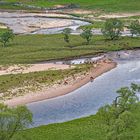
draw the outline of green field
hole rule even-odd
[[[95,123],[97,119],[97,116],[95,115],[92,116],[72,121],[58,124],[53,124],[45,126],[43,126],[27,130],[21,133],[21,135],[29,140],[105,140],[105,138],[106,134],[100,129],[99,128],[97,124]],[[139,140],[140,138],[140,103],[136,111],[133,112],[134,116],[138,119],[136,123],[136,126],[134,132],[134,139],[132,140]],[[18,135],[17,137],[12,140],[14,140],[19,139]],[[126,140],[125,138],[124,140]]]
[[[50,1],[44,0],[6,0],[4,1],[13,2],[21,2],[28,5],[32,5],[42,7],[53,7],[54,5],[61,4],[70,4],[72,3],[78,5],[82,8],[86,9],[101,10],[112,12],[132,12],[139,11],[140,9],[140,1],[138,0],[54,0]]]
[[[69,48],[67,44],[65,43],[63,39],[63,35],[58,34],[60,35],[21,35],[15,36],[14,40],[10,43],[8,47],[3,48],[1,43],[0,46],[0,64],[6,65],[7,64],[16,64],[33,63],[48,60],[65,58],[66,59],[74,57],[76,57],[84,55],[94,55],[98,53],[110,51],[112,51],[124,49],[138,48],[140,43],[140,39],[138,38],[124,37],[118,40],[114,41],[106,41],[103,36],[93,36],[91,43],[89,45],[85,45],[85,40],[84,40],[79,36],[75,35],[71,35],[70,38],[71,42],[70,43],[72,47],[73,48]]]

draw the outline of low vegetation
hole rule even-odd
[[[25,74],[7,75],[0,76],[0,100],[4,100],[9,99],[14,97],[23,95],[27,93],[29,93],[29,91],[37,91],[41,89],[45,86],[45,87],[49,86],[48,87],[54,84],[60,85],[58,84],[64,84],[65,79],[68,78],[73,77],[71,78],[76,77],[76,74],[82,74],[88,72],[93,66],[90,64],[79,64],[81,65],[76,65],[75,68],[70,69],[66,70],[51,70],[39,72],[34,72]]]
[[[78,27],[80,28],[78,29],[84,29],[88,28],[93,29],[100,29],[104,27],[104,21],[91,21],[91,24]]]
[[[120,0],[85,0],[87,1],[83,0],[76,0],[78,1],[72,0],[51,0],[53,1],[49,0],[50,1],[42,0],[4,0],[2,1],[13,2],[22,2],[23,4],[36,6],[39,7],[54,7],[52,6],[63,4],[63,5],[72,4],[77,6],[81,8],[88,9],[98,10],[113,12],[130,12],[139,11],[140,7],[140,1],[138,0],[122,0],[124,1]],[[1,5],[0,7],[2,7]],[[24,8],[23,6],[22,8]],[[8,6],[7,7],[8,9]]]
[[[0,54],[0,63],[1,65],[12,64],[21,64],[25,63],[28,64],[42,61],[56,59],[60,59],[64,58],[66,59],[74,57],[76,57],[84,55],[94,55],[100,53],[109,51],[113,51],[125,49],[130,49],[139,48],[140,40],[138,37],[133,38],[129,37],[123,37],[118,40],[112,41],[106,41],[104,37],[102,36],[93,36],[92,40],[90,41],[89,45],[85,45],[85,40],[80,37],[81,36],[75,35],[70,35],[70,45],[75,47],[71,48],[67,47],[67,43],[65,43],[63,39],[63,35],[59,34],[60,35],[16,35],[14,39],[11,43],[9,43],[8,47],[2,47],[2,43],[0,48],[1,49]]]

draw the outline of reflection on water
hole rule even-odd
[[[28,104],[28,108],[33,112],[34,118],[34,126],[42,125],[47,124],[59,122],[62,122],[74,119],[95,114],[98,109],[102,106],[108,103],[111,103],[113,99],[114,99],[116,95],[115,91],[119,88],[123,86],[129,86],[132,82],[139,83],[140,83],[140,59],[139,59],[135,59],[134,56],[129,56],[134,58],[128,61],[129,60],[123,58],[123,62],[122,60],[118,60],[118,64],[117,68],[114,69],[109,72],[108,72],[97,78],[94,82],[90,83],[89,83],[69,94],[59,97],[52,99],[47,100],[34,103]],[[137,58],[137,54],[135,57]]]

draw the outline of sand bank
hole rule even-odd
[[[0,70],[0,75],[16,74],[22,73],[22,74],[26,73],[35,72],[43,71],[52,70],[63,70],[71,68],[74,68],[74,66],[72,66],[64,64],[60,64],[48,63],[43,63],[45,64],[40,64],[24,65],[18,65],[10,66],[6,68],[7,67],[2,67],[1,65]]]
[[[10,106],[14,106],[27,104],[33,102],[35,102],[47,99],[53,98],[55,97],[64,95],[69,93],[79,88],[89,82],[90,82],[92,76],[93,80],[94,79],[99,76],[106,72],[111,70],[111,69],[115,68],[117,64],[115,62],[111,62],[107,63],[105,62],[101,62],[95,67],[97,68],[93,68],[88,74],[83,77],[84,76],[80,76],[75,80],[71,83],[70,84],[68,80],[68,84],[64,84],[56,87],[50,87],[50,88],[45,90],[45,89],[37,93],[27,94],[24,96],[14,98],[4,102],[6,104]]]

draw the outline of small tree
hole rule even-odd
[[[32,115],[30,111],[24,106],[13,108],[9,108],[8,106],[1,104],[0,105],[0,140],[11,140],[16,133],[21,130],[25,129],[28,125],[32,123]]]
[[[86,43],[89,44],[91,40],[93,35],[91,29],[92,28],[86,28],[82,30],[84,31],[79,35],[84,39],[86,39]]]
[[[135,110],[137,106],[138,98],[136,95],[136,93],[140,92],[140,86],[133,84],[132,84],[130,88],[126,87],[122,88],[116,92],[119,94],[111,105],[107,105],[99,109],[97,115],[100,123],[99,123],[102,130],[104,129],[105,132],[107,137],[107,140],[123,140],[125,139],[132,140],[134,135],[133,133],[134,127],[135,129],[136,119],[134,115],[133,116],[133,111]]]
[[[5,32],[4,33],[0,35],[0,41],[3,45],[3,47],[6,47],[7,45],[8,42],[9,44],[10,40],[13,40],[14,36],[13,32],[11,31],[7,31]]]
[[[108,19],[105,23],[105,24],[101,31],[102,31],[103,35],[107,38],[105,39],[109,39],[113,40],[118,39],[121,34],[121,31],[123,31],[123,24],[120,20],[116,19]]]
[[[140,35],[140,22],[137,20],[134,21],[133,20],[128,28],[128,30],[129,28],[132,35],[132,37],[135,35]]]
[[[69,28],[65,28],[62,33],[63,33],[64,37],[64,41],[69,44],[70,41],[69,36],[72,30]]]

